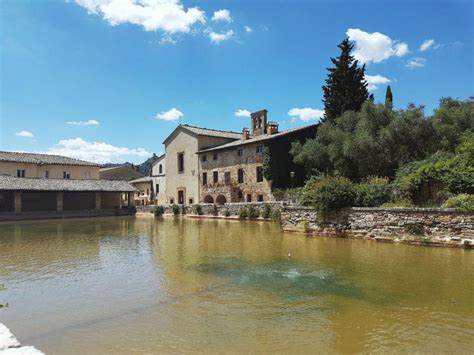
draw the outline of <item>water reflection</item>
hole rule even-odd
[[[0,310],[0,321],[8,324],[21,340],[34,345],[50,354],[104,353],[237,352],[309,352],[315,349],[321,352],[416,352],[425,351],[468,352],[472,346],[474,306],[472,271],[474,267],[474,254],[463,250],[425,248],[326,238],[309,238],[295,234],[282,234],[276,224],[232,221],[138,218],[125,217],[10,223],[0,224],[0,283],[8,288],[0,293],[0,303],[10,302],[10,308]]]

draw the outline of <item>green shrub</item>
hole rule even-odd
[[[384,203],[379,207],[390,208],[407,208],[414,207],[414,205],[412,201],[408,199],[397,199],[397,200],[389,202]]]
[[[164,213],[164,207],[159,205],[155,207],[153,213],[154,211],[154,215],[158,217],[163,215]]]
[[[195,206],[195,213],[199,215],[203,215],[202,206],[198,204],[196,205]]]
[[[238,214],[240,219],[244,219],[248,218],[249,214],[247,208],[244,207],[240,209]]]
[[[213,214],[214,216],[218,216],[218,208],[216,204],[214,204],[213,207]]]
[[[388,178],[372,177],[354,186],[355,194],[355,199],[354,206],[365,207],[376,207],[382,205],[390,200],[390,194],[389,183]]]
[[[448,208],[456,208],[461,210],[470,211],[474,211],[474,195],[468,194],[459,194],[448,199],[443,205],[443,207]]]
[[[278,209],[274,209],[272,212],[271,217],[274,222],[280,222],[281,220],[281,211]]]
[[[180,209],[178,205],[174,204],[171,207],[174,215],[179,215],[180,211]]]
[[[424,235],[425,231],[424,227],[422,223],[409,223],[404,226],[405,232],[414,235]]]
[[[251,204],[248,208],[248,218],[258,218],[260,214],[259,210],[257,209],[252,205]]]
[[[231,214],[229,210],[227,209],[225,210],[224,211],[224,215],[225,217],[229,217]]]
[[[181,214],[185,215],[186,213],[186,207],[183,205],[181,205]]]
[[[425,160],[411,162],[401,167],[397,172],[395,184],[400,191],[408,196],[412,199],[418,200],[422,197],[423,187],[429,187],[435,185],[441,190],[446,190],[441,192],[440,201],[446,195],[446,191],[450,193],[459,194],[465,193],[470,194],[474,194],[474,164],[472,164],[474,157],[474,134],[465,135],[463,142],[457,148],[455,154],[443,152],[434,154]],[[421,200],[422,203],[426,202]]]
[[[470,249],[472,248],[472,244],[471,240],[466,239],[465,241],[464,239],[463,245],[465,249]]]
[[[271,217],[272,209],[270,205],[266,204],[265,203],[264,208],[262,213],[262,217],[266,219],[270,218]]]
[[[334,211],[345,207],[349,207],[353,205],[355,196],[353,183],[349,179],[342,177],[325,176],[323,177],[313,177],[309,179],[299,195],[300,204],[312,206],[318,211]]]

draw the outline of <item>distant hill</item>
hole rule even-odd
[[[129,162],[121,163],[110,163],[104,164],[100,167],[104,168],[120,166],[126,166],[138,171],[142,174],[146,176],[149,176],[151,169],[151,167],[153,163],[158,157],[155,153],[153,155],[142,163],[138,165]]]

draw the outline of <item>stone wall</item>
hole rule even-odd
[[[299,207],[285,206],[281,212],[281,223],[284,231],[299,231],[323,235],[332,235],[367,238],[386,238],[393,239],[414,236],[420,239],[427,238],[441,238],[458,241],[465,238],[474,239],[474,213],[459,211],[454,209],[426,208],[351,208],[324,214],[319,214],[311,208],[298,206]]]
[[[223,205],[207,204],[197,204],[190,206],[180,206],[180,214],[182,214],[184,208],[184,214],[188,214],[192,215],[197,213],[196,207],[199,205],[201,207],[203,215],[213,215],[224,216],[227,209],[231,215],[237,216],[242,208],[246,208],[251,205],[261,213],[262,213],[266,205],[272,206],[272,211],[276,209],[281,210],[283,203],[279,202],[271,202],[263,203],[265,202],[255,203],[243,203],[227,203]],[[156,206],[136,206],[137,213],[153,213]],[[173,211],[171,205],[164,205],[165,214],[173,214]]]

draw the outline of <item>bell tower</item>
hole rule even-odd
[[[251,123],[252,135],[257,136],[268,133],[267,132],[267,111],[268,110],[264,109],[259,111],[251,113]]]

